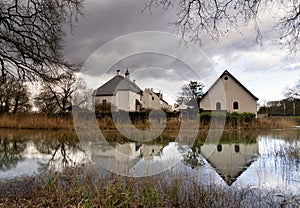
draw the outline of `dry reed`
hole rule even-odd
[[[5,128],[26,129],[71,129],[73,128],[73,124],[72,119],[59,117],[60,116],[54,117],[48,117],[47,115],[39,114],[20,114],[16,115],[4,115],[0,116],[0,128]]]
[[[46,176],[41,176],[27,177],[20,179],[16,179],[1,184],[0,189],[0,206],[3,207],[102,207],[287,207],[296,207],[300,205],[300,201],[299,197],[291,195],[277,197],[274,192],[263,189],[248,187],[232,189],[221,185],[208,183],[206,184],[201,183],[200,179],[175,176],[168,177],[165,175],[160,175],[143,178],[131,178],[119,176],[112,173],[105,177],[96,176],[94,171],[85,171],[76,168],[72,169],[68,169],[63,173],[52,173]]]
[[[296,120],[292,118],[286,117],[261,117],[263,118],[259,118],[257,122],[256,128],[265,129],[277,129],[290,128],[296,125]]]
[[[70,115],[66,117],[55,116],[51,117],[43,114],[27,114],[9,115],[5,114],[5,115],[0,116],[0,128],[29,129],[74,129],[73,123],[72,116]],[[260,118],[251,122],[239,122],[234,125],[228,121],[224,127],[225,130],[242,129],[277,129],[290,128],[296,125],[296,120],[288,117],[279,117],[277,118],[268,117],[264,118]],[[106,117],[97,119],[98,125],[101,130],[116,130],[115,121],[110,117]],[[184,125],[187,130],[192,129],[197,129],[206,130],[210,129],[211,123],[205,123],[194,121],[187,121],[188,125]],[[166,130],[174,130],[178,131],[182,126],[182,121],[178,119],[174,118],[166,121]],[[137,129],[144,130],[148,130],[151,124],[149,120],[143,121],[141,119],[125,125],[134,125]],[[218,124],[218,122],[214,122],[212,128],[223,128],[223,126]],[[84,122],[86,125],[87,121]]]

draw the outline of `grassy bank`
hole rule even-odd
[[[198,178],[192,178],[171,176],[171,179],[164,175],[155,176],[144,178],[134,178],[122,177],[111,173],[107,178],[100,178],[91,172],[83,174],[75,169],[68,169],[62,176],[56,173],[46,176],[25,177],[21,179],[17,179],[0,184],[0,206],[3,207],[287,207],[296,207],[299,203],[300,199],[293,195],[285,196],[276,196],[275,192],[262,189],[249,187],[241,189],[237,188],[230,188],[218,185],[208,183],[204,184]]]
[[[0,128],[29,129],[74,129],[73,123],[72,116],[70,115],[62,117],[60,116],[49,116],[42,114],[20,114],[16,115],[0,115]],[[230,114],[226,116],[225,130],[242,129],[275,129],[290,128],[297,125],[297,119],[292,118],[288,117],[269,117],[261,118],[257,119],[246,114]],[[188,124],[185,126],[189,129],[195,129],[208,130],[213,124],[212,128],[222,128],[222,125],[224,118],[216,118],[221,121],[214,120],[211,124],[212,119],[217,119],[207,114],[199,116],[199,122],[195,121],[184,121]],[[101,130],[116,130],[115,121],[110,117],[106,116],[101,118],[97,118],[98,125]],[[178,118],[171,118],[166,121],[166,130],[173,130],[175,131],[181,129],[182,121]],[[137,129],[144,130],[149,129],[151,124],[149,120],[145,120],[135,119],[132,123]],[[86,126],[86,120],[84,124]]]

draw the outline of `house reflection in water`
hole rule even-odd
[[[163,145],[152,145],[140,144],[132,142],[128,143],[122,144],[117,144],[114,147],[108,144],[101,143],[92,145],[92,160],[97,164],[103,167],[107,170],[114,172],[118,171],[119,173],[127,175],[135,174],[135,166],[141,159],[146,160],[152,160],[154,156],[159,156],[163,148]]]
[[[258,153],[258,144],[256,143],[249,144],[245,144],[239,143],[241,144],[217,144],[219,145],[211,144],[206,144],[200,147],[200,152],[206,159],[209,163],[218,173],[229,186],[236,181],[239,176],[246,170],[257,157]]]

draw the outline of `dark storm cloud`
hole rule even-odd
[[[86,0],[86,7],[87,13],[86,17],[82,18],[74,30],[72,35],[68,35],[66,39],[65,55],[71,62],[80,63],[84,62],[100,47],[106,43],[120,36],[136,32],[153,30],[158,31],[172,32],[174,28],[169,24],[176,19],[176,12],[174,8],[163,14],[162,9],[153,9],[151,14],[147,10],[141,14],[145,4],[145,0]],[[248,61],[250,64],[246,67],[239,69],[249,71],[258,71],[267,70],[274,66],[270,64],[268,52],[263,52],[258,49],[259,47],[255,42],[256,34],[254,30],[250,28],[243,31],[243,33],[234,30],[229,33],[218,42],[210,41],[208,36],[203,35],[203,44],[202,48],[211,60],[217,55],[230,64],[224,68],[240,62]],[[160,67],[166,69],[166,72],[172,70],[177,71],[180,75],[182,70],[184,73],[188,67],[175,60],[171,61],[167,58],[163,60],[157,58],[142,56],[137,59],[132,58],[129,60],[118,60],[119,65],[115,67],[134,69],[152,67]],[[127,48],[139,47],[140,42],[134,42],[124,43],[115,48],[115,51],[110,51],[110,53],[106,54],[104,62],[108,62],[123,51],[129,50]],[[265,23],[262,27],[269,28],[274,24],[274,19],[267,15],[261,18]],[[282,65],[287,65],[282,59],[282,51],[277,51],[279,52],[272,56],[272,62],[282,63]],[[195,57],[194,63],[198,62],[200,69],[206,68],[207,63],[200,58],[199,60]],[[147,71],[146,76],[159,77],[161,73],[151,73]],[[265,50],[268,51],[273,46],[271,43],[264,45]],[[167,79],[173,77],[166,74],[161,74]],[[271,38],[275,33],[267,33]],[[286,67],[293,69],[298,69],[298,67]],[[151,44],[161,44],[158,41]],[[155,66],[152,64],[158,62]]]
[[[154,13],[150,14],[149,11],[142,12],[145,5],[143,0],[87,0],[86,5],[87,15],[80,20],[73,32],[73,35],[68,35],[66,42],[65,54],[68,59],[73,62],[84,62],[97,48],[110,41],[120,36],[134,32],[154,30],[157,31],[170,31],[169,24],[172,18],[166,14],[162,15],[160,10],[153,11]]]
[[[139,54],[133,55],[124,59],[113,65],[111,69],[114,71],[119,68],[124,74],[125,69],[128,68],[130,72],[136,74],[133,76],[137,79],[149,78],[160,79],[173,80],[173,81],[181,79],[188,79],[193,76],[195,76],[194,71],[189,65],[181,60],[163,54],[155,53],[143,53]]]
[[[168,33],[156,32],[140,32],[124,36],[108,43],[99,48],[88,60],[84,65],[81,72],[88,75],[95,76],[101,76],[108,73],[114,74],[116,69],[124,69],[128,67],[132,72],[144,70],[138,75],[139,79],[159,78],[172,81],[178,77],[185,80],[189,80],[192,78],[198,80],[210,75],[212,67],[204,52],[192,44],[183,42],[180,37]],[[173,75],[169,75],[172,70]],[[154,70],[154,68],[158,69],[160,70]]]

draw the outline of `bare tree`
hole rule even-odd
[[[44,113],[48,115],[52,115],[58,113],[59,111],[59,109],[57,105],[56,101],[53,97],[52,93],[49,90],[43,89],[42,90],[37,97],[34,98],[34,103],[36,107],[37,107],[39,112]]]
[[[92,110],[92,96],[93,90],[87,87],[87,83],[85,82],[83,78],[78,77],[76,80],[76,91],[73,93],[72,98],[72,106],[80,107],[82,109],[88,110]]]
[[[83,4],[84,0],[0,0],[0,77],[4,80],[8,75],[23,80],[36,80],[41,78],[49,81],[58,74],[57,72],[65,69],[69,69],[73,66],[64,60],[62,53],[63,43],[63,37],[65,34],[63,27],[66,24],[72,25],[79,15],[83,14]]]
[[[4,82],[0,81],[0,113],[14,113],[12,114],[18,113],[22,113],[30,111],[31,107],[29,100],[30,93],[28,91],[27,86],[23,84],[19,81],[10,77]]]
[[[58,76],[54,81],[50,82],[44,81],[42,87],[40,94],[35,98],[35,104],[41,111],[49,114],[53,114],[61,112],[65,112],[72,107],[72,97],[76,95],[76,101],[75,105],[79,106],[79,105],[83,104],[88,97],[85,91],[87,88],[85,82],[80,78],[76,78],[75,74],[71,72],[67,72]],[[79,96],[82,95],[82,97]]]
[[[177,12],[177,18],[173,23],[176,29],[178,29],[182,37],[190,39],[195,42],[202,43],[203,34],[207,34],[212,39],[216,41],[219,40],[220,36],[227,34],[231,29],[235,29],[239,31],[244,27],[252,23],[255,25],[255,30],[257,34],[256,38],[259,43],[262,37],[260,29],[259,16],[267,10],[274,11],[272,14],[277,21],[273,27],[278,31],[278,42],[288,47],[293,52],[299,51],[300,42],[299,38],[300,28],[300,0],[283,0],[279,1],[267,0],[213,0],[209,1],[205,0],[146,0],[145,6],[144,10],[149,9],[150,13],[153,8],[161,8],[165,11],[167,11],[171,8],[175,8]],[[284,12],[284,16],[280,14]]]
[[[300,79],[293,87],[287,88],[284,90],[284,93],[285,97],[291,100],[300,99]]]
[[[193,104],[195,100],[199,107],[199,104],[200,100],[203,95],[203,92],[204,84],[200,82],[196,81],[190,81],[190,83],[186,84],[183,85],[180,92],[176,102],[180,105],[183,103],[187,103],[192,105],[192,102]]]

